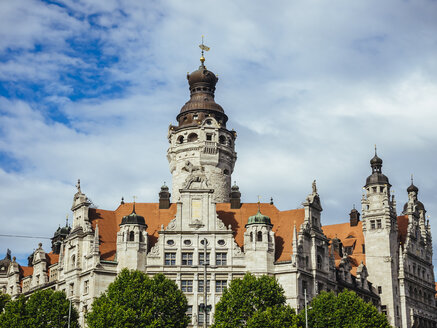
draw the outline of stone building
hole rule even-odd
[[[304,294],[310,299],[323,290],[338,292],[345,288],[354,290],[365,300],[373,303],[385,313],[394,327],[437,327],[437,312],[432,257],[431,232],[424,205],[418,200],[418,188],[412,183],[408,190],[408,201],[399,217],[389,180],[382,172],[382,161],[376,154],[371,160],[371,173],[365,182],[361,214],[355,208],[351,210],[349,222],[333,225],[322,225],[322,203],[315,180],[307,197],[303,197],[303,208],[281,211],[272,203],[242,203],[238,185],[231,186],[231,177],[237,157],[235,150],[236,132],[227,128],[228,118],[223,109],[214,99],[217,76],[205,68],[203,55],[199,69],[188,75],[190,98],[177,115],[177,125],[169,127],[168,135],[169,147],[167,155],[172,176],[172,191],[165,185],[161,187],[158,203],[126,203],[122,201],[114,211],[94,208],[78,182],[72,205],[73,223],[56,231],[52,241],[52,251],[47,253],[39,246],[29,258],[29,266],[20,266],[9,253],[0,263],[0,288],[15,297],[21,294],[28,295],[37,289],[48,288],[65,291],[79,311],[81,324],[94,298],[100,295],[123,268],[137,269],[150,274],[163,273],[178,284],[187,297],[193,327],[199,327],[206,320],[211,321],[215,307],[207,318],[199,309],[204,300],[204,290],[207,289],[207,304],[215,304],[230,281],[247,273],[274,275],[284,288],[288,304],[300,310],[304,305]],[[209,263],[206,287],[204,280],[204,262]],[[206,258],[204,251],[206,241]]]

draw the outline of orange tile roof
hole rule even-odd
[[[23,266],[20,265],[19,267],[20,271],[22,277],[24,278],[33,274],[33,267]]]
[[[48,262],[48,266],[50,266],[51,265],[59,262],[59,254],[56,254],[52,252],[48,253],[46,253],[46,257]]]
[[[269,216],[273,225],[272,229],[275,233],[275,242],[276,246],[275,255],[275,260],[280,262],[281,261],[291,260],[292,249],[293,227],[295,222],[299,232],[300,226],[304,220],[304,209],[300,209],[284,211],[279,211],[275,206],[268,203],[262,203],[260,206],[260,211],[265,215]],[[245,225],[249,217],[257,213],[258,209],[258,203],[243,203],[240,209],[230,209],[230,203],[220,203],[216,205],[217,214],[226,226],[231,225],[234,232],[236,232],[235,237],[236,243],[243,248],[244,240]]]
[[[126,203],[121,205],[114,211],[95,209],[90,209],[89,216],[94,230],[98,223],[99,229],[100,246],[101,258],[104,260],[114,260],[116,251],[116,235],[119,230],[119,225],[123,217],[131,213],[133,207],[132,203]],[[147,231],[149,236],[149,247],[153,246],[156,242],[158,238],[158,232],[162,223],[165,227],[173,219],[176,213],[176,204],[171,204],[170,209],[159,209],[159,203],[136,203],[135,208],[137,214],[144,216],[146,224],[148,225]]]
[[[351,274],[356,275],[356,270],[358,266],[361,262],[366,263],[365,254],[361,251],[363,251],[362,246],[364,243],[364,237],[362,229],[362,223],[360,220],[356,226],[350,226],[350,222],[340,224],[328,225],[322,226],[322,230],[329,239],[332,239],[336,237],[341,240],[343,245],[346,247],[355,245],[354,249],[352,254],[348,257],[352,266]],[[340,263],[341,259],[339,255],[335,252],[336,264],[337,268]]]
[[[304,219],[304,209],[284,211],[280,211],[273,205],[266,203],[260,205],[261,212],[270,217],[276,236],[276,248],[275,259],[278,261],[291,260],[292,246],[293,225],[295,221],[298,230]],[[98,209],[90,209],[89,214],[93,228],[98,224],[99,228],[100,248],[101,258],[105,260],[114,260],[116,249],[116,234],[119,230],[119,225],[123,217],[132,212],[132,203],[126,203],[119,206],[115,211],[111,211]],[[165,227],[176,216],[176,204],[172,203],[169,209],[159,209],[159,203],[136,203],[135,208],[137,214],[144,216],[146,224],[148,225],[147,231],[149,236],[149,247],[152,247],[156,242],[158,238],[158,232],[161,228],[161,223]],[[255,215],[259,208],[257,203],[243,203],[240,209],[230,209],[230,203],[219,203],[216,208],[218,216],[223,221],[226,226],[230,225],[235,232],[235,240],[240,247],[243,247],[245,226],[250,215]]]

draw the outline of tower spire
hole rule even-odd
[[[202,34],[202,42],[199,46],[199,47],[201,50],[201,55],[200,59],[201,63],[201,67],[204,67],[205,58],[204,57],[204,51],[208,51],[211,49],[205,45],[204,44],[204,37]]]
[[[135,209],[135,201],[137,197],[138,196],[133,196],[133,211],[131,212],[136,214]]]

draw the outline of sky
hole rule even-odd
[[[201,34],[211,49],[206,55],[206,66],[219,76],[215,98],[229,117],[228,127],[237,130],[236,147],[238,158],[232,177],[241,189],[243,202],[269,201],[271,196],[280,210],[299,208],[311,190],[311,181],[316,180],[323,207],[322,224],[347,223],[353,204],[361,211],[362,187],[371,171],[369,161],[374,156],[374,144],[384,162],[383,171],[389,178],[396,197],[399,215],[406,200],[411,173],[429,217],[434,237],[434,265],[437,261],[437,128],[437,1],[348,1],[344,0],[322,1],[189,1],[88,0],[62,1],[0,1],[0,238],[0,258],[9,247],[22,264],[39,243],[48,251],[51,236],[69,215],[77,180],[81,179],[81,188],[97,207],[110,210],[116,209],[122,196],[129,202],[136,195],[139,202],[157,202],[160,185],[172,183],[166,157],[168,125],[176,122],[176,115],[190,96],[185,75],[199,67]],[[11,238],[3,235],[22,235],[38,238]]]

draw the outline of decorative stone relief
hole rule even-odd
[[[176,218],[175,218],[171,220],[168,225],[166,229],[167,230],[175,230],[176,226]]]
[[[233,255],[236,257],[243,257],[244,255],[244,254],[241,249],[235,241],[234,239],[233,242]]]
[[[150,257],[159,257],[160,255],[160,250],[159,245],[157,242],[151,249],[148,255]]]
[[[222,220],[218,218],[218,215],[216,218],[216,226],[218,230],[224,230],[226,231],[227,229]]]

